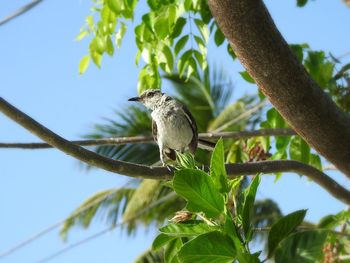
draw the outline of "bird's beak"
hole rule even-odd
[[[127,100],[129,101],[140,101],[140,97],[134,97],[129,99]]]

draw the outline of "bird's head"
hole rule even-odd
[[[153,110],[161,104],[163,100],[163,96],[167,96],[159,90],[157,89],[151,89],[145,91],[138,97],[134,97],[129,99],[128,101],[135,101],[140,102],[150,109]]]

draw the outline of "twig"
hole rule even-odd
[[[0,21],[0,26],[1,26],[13,19],[19,16],[28,11],[43,1],[44,0],[35,0],[15,11],[15,12],[1,20]]]
[[[291,129],[285,128],[281,128],[279,129],[265,129],[250,131],[227,132],[209,133],[200,133],[198,138],[205,139],[214,139],[223,138],[238,139],[242,139],[261,136],[288,136],[297,134]],[[76,140],[70,141],[71,143],[82,146],[114,145],[133,144],[153,143],[154,141],[153,136],[142,135],[144,136],[120,137],[116,137],[96,139],[82,140]],[[52,148],[52,146],[47,143],[36,143],[33,142],[29,143],[0,143],[0,148],[8,148],[31,149],[43,149]]]
[[[296,230],[301,231],[307,231],[318,230],[322,230],[322,229],[314,227],[302,226],[300,226],[296,228]],[[350,238],[350,234],[339,231],[331,230],[326,230],[336,235]],[[261,232],[269,232],[271,229],[271,227],[257,227],[259,228],[254,228],[254,231]]]
[[[153,167],[126,162],[110,159],[72,143],[59,136],[16,108],[0,97],[0,109],[5,115],[31,132],[54,147],[75,158],[90,165],[98,167],[111,172],[132,177],[136,177],[152,179],[171,179],[174,172],[165,167]],[[226,164],[227,174],[231,177],[242,175],[253,175],[258,173],[295,172],[306,176],[321,186],[336,198],[349,205],[350,205],[350,192],[324,173],[309,165],[294,161],[268,161],[252,163],[236,164]],[[208,171],[208,166],[204,168]]]

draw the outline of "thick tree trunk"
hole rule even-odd
[[[311,78],[292,53],[287,44],[276,27],[263,2],[259,0],[208,0],[210,9],[220,28],[230,43],[237,56],[249,73],[255,80],[261,90],[268,98],[275,107],[299,135],[303,137],[309,144],[350,178],[350,119],[348,115],[340,110],[330,98]]]

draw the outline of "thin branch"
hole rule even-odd
[[[43,1],[44,0],[35,0],[24,6],[20,8],[10,15],[1,20],[0,21],[0,26],[1,26],[13,19],[19,16],[28,11]]]
[[[314,227],[304,226],[300,226],[296,228],[299,231],[303,231],[322,230],[322,229]],[[336,235],[350,238],[350,234],[348,233],[343,232],[334,230],[327,230]],[[257,227],[259,228],[254,228],[255,231],[260,232],[269,232],[271,229],[271,227]]]
[[[110,159],[72,143],[59,136],[16,108],[0,97],[0,109],[5,115],[54,147],[75,158],[90,165],[98,167],[111,172],[132,177],[136,177],[152,179],[163,179],[167,180],[172,178],[173,172],[166,167],[153,167]],[[321,186],[336,198],[345,203],[350,205],[350,191],[340,185],[335,181],[322,172],[311,166],[295,161],[286,160],[284,161],[268,161],[252,163],[236,164],[226,164],[227,174],[231,177],[242,175],[251,175],[259,173],[294,172],[307,176]],[[208,166],[204,168],[208,171]]]
[[[212,133],[214,132],[206,133],[200,133],[198,138],[205,139],[217,139],[221,138],[240,139],[262,136],[289,136],[297,134],[291,129],[284,128],[279,129],[265,129],[250,131],[224,132]],[[133,144],[153,143],[154,141],[153,137],[144,135],[145,136],[119,137],[114,137],[97,139],[81,140],[76,140],[70,141],[71,143],[82,146],[114,145]],[[47,143],[0,143],[0,148],[8,148],[31,149],[43,149],[52,148],[52,146]]]

